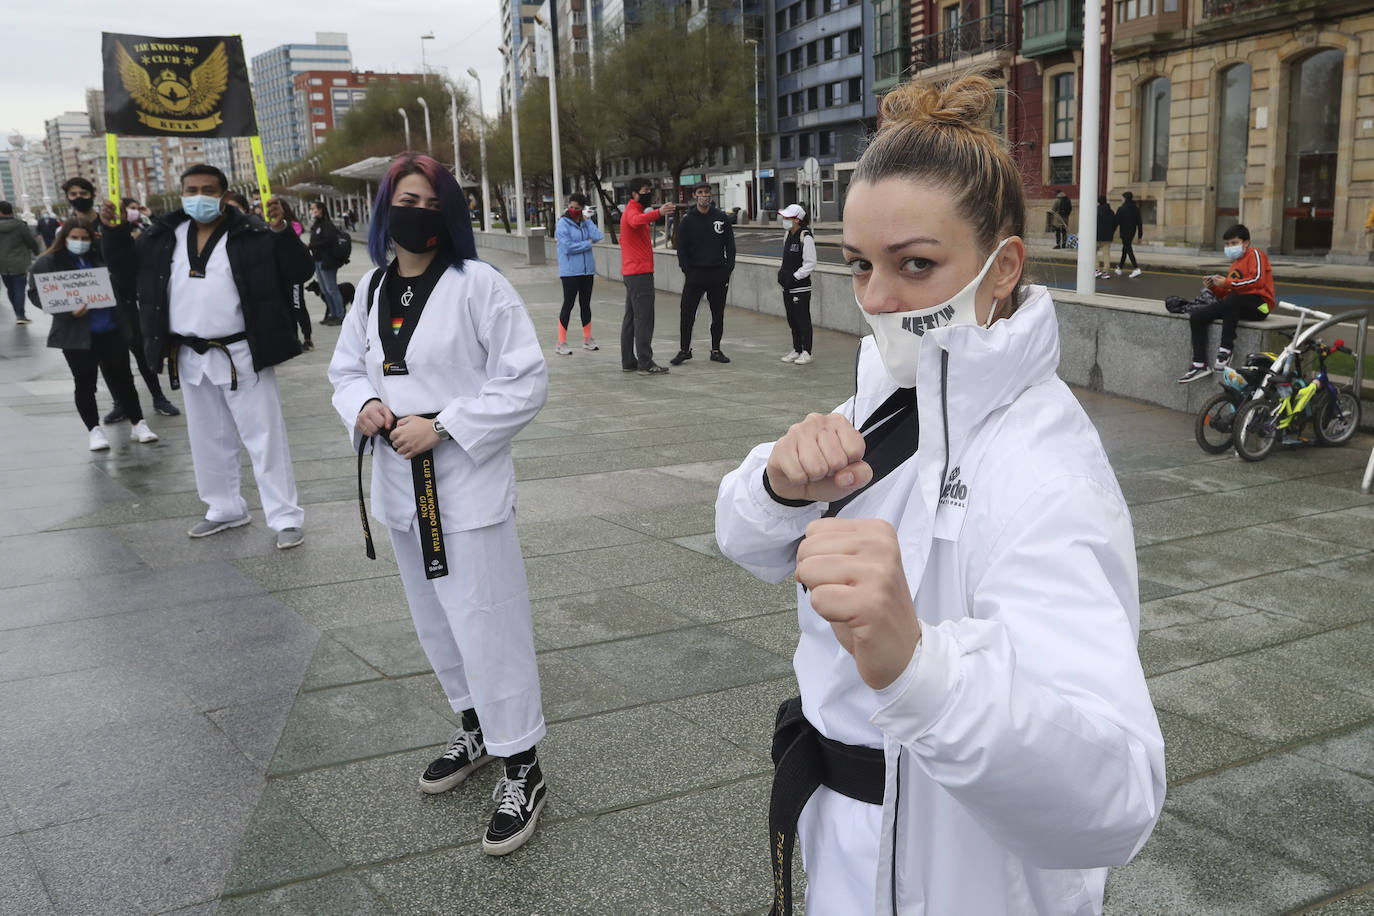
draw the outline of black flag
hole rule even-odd
[[[125,136],[178,135],[209,137],[253,136],[258,133],[247,68],[239,36],[168,38],[102,33],[106,131]]]

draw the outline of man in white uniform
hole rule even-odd
[[[107,201],[101,210],[102,242],[110,269],[135,278],[148,362],[159,370],[167,359],[172,388],[183,387],[187,421],[198,492],[207,507],[207,515],[187,532],[195,539],[250,523],[247,505],[240,493],[239,439],[249,452],[267,524],[276,532],[276,547],[286,549],[302,544],[304,512],[299,506],[274,366],[300,353],[291,312],[290,286],[310,279],[314,264],[308,251],[284,221],[279,201],[268,202],[269,232],[220,202],[228,183],[219,168],[195,164],[182,175],[183,210],[151,223],[134,242],[127,223],[115,225],[115,205]]]

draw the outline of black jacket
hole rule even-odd
[[[1141,219],[1140,210],[1133,200],[1125,200],[1121,205],[1116,214],[1116,219],[1122,241],[1132,241],[1136,238],[1143,238],[1143,229]]]
[[[234,208],[226,208],[227,233],[223,240],[240,300],[255,372],[283,362],[301,353],[291,301],[290,284],[306,282],[314,273],[314,264],[309,252],[289,227],[279,232],[252,224]],[[147,362],[159,372],[170,351],[169,284],[178,226],[190,218],[179,210],[146,226],[135,244],[127,223],[105,228],[101,238],[105,261],[113,274],[132,279],[136,288]]]
[[[335,243],[339,237],[339,230],[327,216],[315,220],[310,230],[309,249],[313,259],[326,269],[338,269],[344,263],[333,254]]]
[[[1099,203],[1097,213],[1097,224],[1096,239],[1099,243],[1112,241],[1117,227],[1117,217],[1108,203]]]
[[[696,206],[692,206],[681,218],[677,239],[677,253],[680,266],[683,271],[701,268],[724,268],[733,271],[736,253],[733,229],[727,214],[714,206],[705,214],[700,213]]]

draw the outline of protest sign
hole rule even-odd
[[[50,314],[67,313],[83,307],[90,309],[115,307],[116,303],[107,267],[100,267],[38,274],[34,278],[42,310]]]

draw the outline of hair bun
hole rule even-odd
[[[908,83],[885,95],[882,106],[883,126],[917,125],[929,123],[946,127],[984,128],[994,108],[996,88],[991,81],[981,75],[967,74],[943,83]]]

